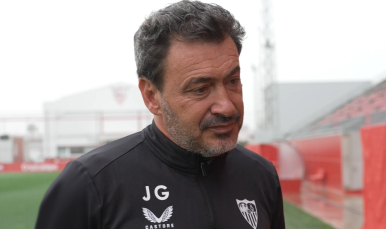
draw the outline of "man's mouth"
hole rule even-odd
[[[235,124],[236,123],[240,120],[240,116],[241,117],[239,113],[237,113],[229,117],[215,116],[211,116],[211,117],[204,120],[200,123],[200,129],[202,130],[207,129],[211,129],[221,131],[221,132],[226,129],[228,130],[228,132],[232,130]]]
[[[237,122],[233,121],[232,122],[216,125],[208,127],[208,129],[212,130],[213,131],[217,134],[224,134],[228,133],[232,131],[236,123]]]

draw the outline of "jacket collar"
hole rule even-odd
[[[185,149],[177,145],[168,138],[158,129],[156,125],[153,120],[151,125],[147,126],[143,131],[143,133],[148,141],[152,152],[156,157],[169,166],[173,168],[186,173],[197,174],[200,172],[200,164],[203,162],[209,164],[213,161],[214,157],[203,157],[202,155],[188,151]]]

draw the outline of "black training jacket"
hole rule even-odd
[[[273,165],[262,157],[240,146],[219,157],[208,158],[189,152],[175,144],[162,134],[154,123],[140,132],[123,138],[96,149],[69,163],[48,190],[41,204],[35,229],[154,229],[165,228],[188,229],[207,229],[211,228],[226,229],[284,229],[282,194],[277,174]]]

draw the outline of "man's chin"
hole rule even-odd
[[[223,133],[219,134],[215,133],[214,134],[215,137],[221,140],[226,140],[231,138],[232,132],[226,132],[228,133]]]
[[[235,147],[237,143],[237,137],[232,137],[231,133],[226,133],[228,134],[221,134],[221,136],[216,136],[216,139],[214,139],[204,147],[203,148],[199,153],[206,157],[210,157],[217,156],[221,155],[235,148]]]

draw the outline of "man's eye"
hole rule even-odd
[[[238,85],[240,83],[240,79],[238,78],[233,78],[235,79],[231,79],[229,82],[230,85]]]
[[[237,78],[230,79],[226,84],[228,89],[231,90],[237,90],[237,91],[241,89],[242,86],[240,78],[236,77]]]
[[[202,94],[206,92],[207,88],[208,87],[200,87],[202,88],[195,89],[193,92],[197,94]]]

